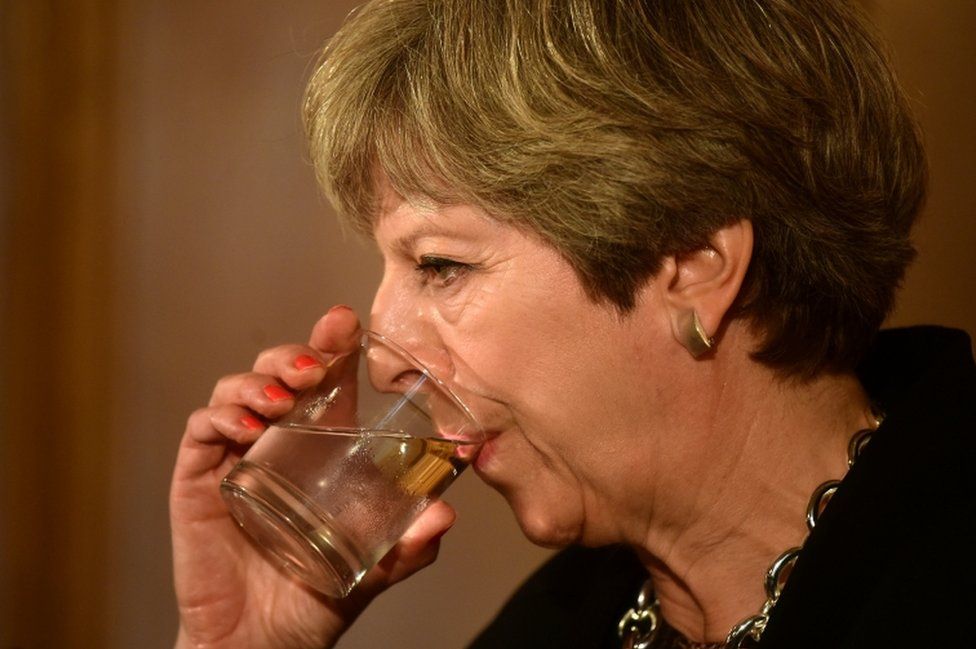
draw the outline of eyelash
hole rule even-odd
[[[432,285],[438,288],[445,288],[450,286],[463,276],[473,266],[450,259],[429,255],[423,255],[416,266],[416,270],[420,274],[422,283],[426,285]]]

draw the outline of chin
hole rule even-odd
[[[579,541],[580,537],[578,526],[560,526],[548,516],[522,516],[515,512],[516,519],[523,533],[529,541],[536,545],[547,548],[557,549],[566,547]]]
[[[579,542],[584,528],[584,509],[578,492],[572,485],[547,469],[546,464],[533,455],[525,453],[526,448],[518,443],[522,438],[507,436],[499,436],[486,442],[472,465],[475,472],[486,484],[497,491],[506,499],[524,535],[534,544],[548,548],[561,548]]]
[[[529,541],[538,546],[557,549],[565,547],[580,541],[583,528],[583,520],[581,512],[571,505],[576,503],[572,498],[564,495],[554,494],[548,498],[539,498],[541,489],[533,489],[532,485],[521,488],[485,481],[505,498],[513,512],[520,529]]]

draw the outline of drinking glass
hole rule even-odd
[[[297,395],[293,410],[272,423],[221,483],[221,493],[236,521],[273,560],[318,591],[332,597],[345,597],[366,573],[391,548],[420,513],[447,488],[474,457],[484,436],[481,427],[452,389],[403,348],[381,334],[366,331],[355,351],[336,357],[327,368],[326,378],[317,386]]]

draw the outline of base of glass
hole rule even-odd
[[[258,465],[243,460],[221,483],[221,494],[238,524],[285,569],[291,572],[317,591],[334,598],[341,598],[347,595],[361,578],[365,570],[341,535],[330,522],[329,517],[319,510],[281,477]]]

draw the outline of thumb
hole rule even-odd
[[[450,530],[456,520],[456,511],[444,501],[437,500],[427,507],[396,544],[365,577],[358,589],[374,597],[392,585],[401,581],[434,562],[438,555],[441,537]]]
[[[311,347],[328,354],[348,352],[355,350],[359,343],[360,322],[356,314],[350,307],[343,305],[338,305],[331,308],[314,326],[311,334],[309,343]]]

